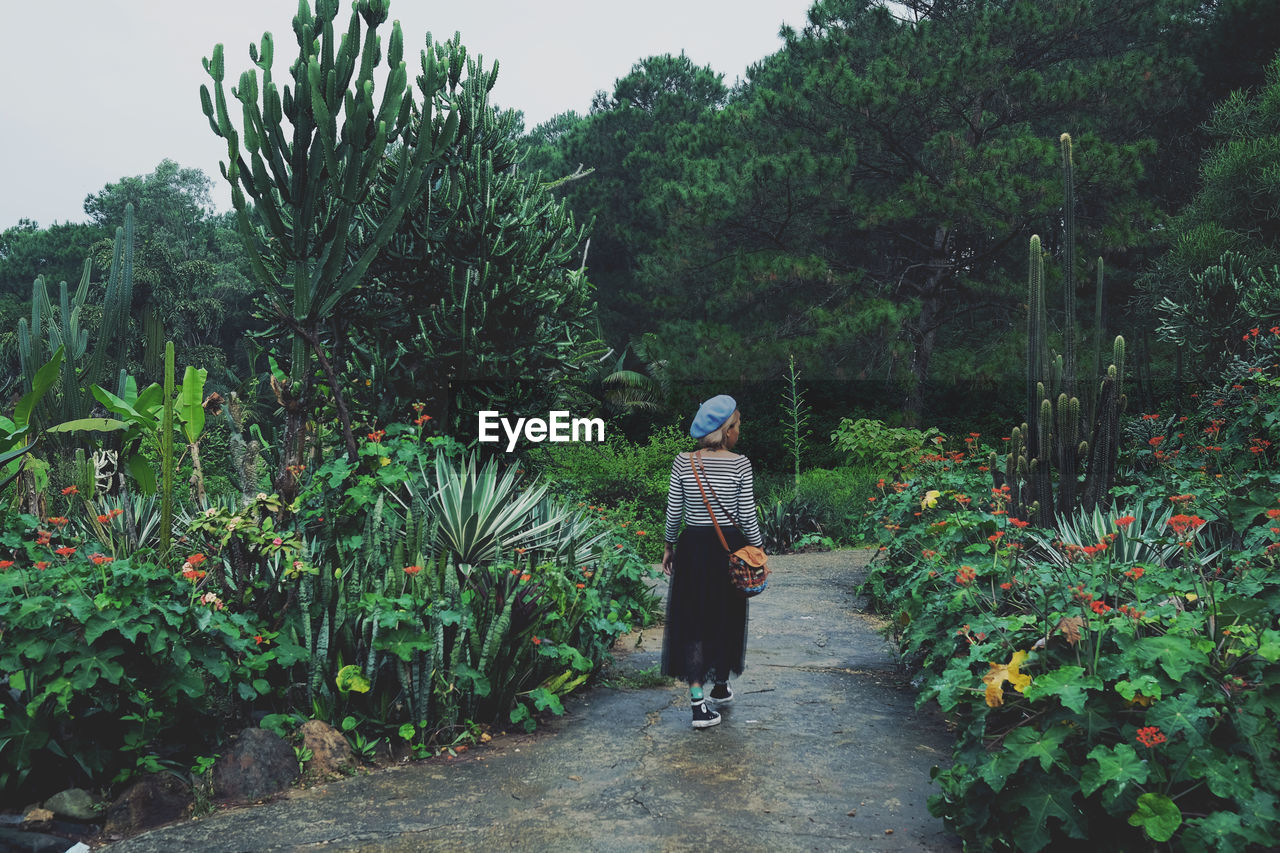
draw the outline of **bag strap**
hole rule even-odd
[[[726,539],[717,521],[714,511],[711,506],[701,480],[698,475],[697,456],[698,451],[690,455],[690,461],[691,469],[696,483],[702,495],[703,501],[711,518],[713,526],[722,545],[727,552],[731,552]]]
[[[734,526],[741,530],[742,526],[737,519],[725,506],[714,489],[703,465],[700,456],[700,451],[696,451],[694,455],[702,469],[702,476],[706,481],[706,485],[717,505],[728,517],[733,522]]]

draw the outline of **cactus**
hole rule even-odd
[[[371,262],[388,241],[418,191],[431,164],[440,159],[458,131],[456,112],[435,132],[425,132],[450,70],[432,51],[421,54],[422,132],[410,139],[415,108],[408,89],[400,24],[394,23],[385,55],[389,66],[380,103],[374,104],[375,68],[384,54],[376,29],[388,19],[389,0],[356,0],[346,33],[334,33],[339,0],[317,0],[314,16],[307,0],[301,0],[293,24],[299,48],[291,85],[281,93],[272,71],[274,44],[269,32],[248,53],[257,70],[246,71],[231,92],[242,104],[243,127],[235,128],[227,102],[222,44],[203,63],[215,87],[201,86],[201,105],[214,133],[228,142],[222,174],[231,186],[239,231],[252,272],[263,288],[276,325],[270,330],[289,366],[289,380],[279,388],[286,419],[276,489],[288,504],[298,493],[296,474],[303,461],[304,425],[314,406],[312,357],[319,362],[339,417],[349,458],[358,456],[341,384],[321,344],[330,327],[337,304],[361,283]],[[356,254],[349,243],[375,175],[387,159],[395,163],[396,176],[377,227]],[[361,18],[368,27],[361,40]]]
[[[88,301],[92,264],[86,258],[79,284],[72,295],[66,282],[60,283],[56,315],[44,275],[33,283],[31,319],[20,318],[18,330],[18,351],[20,368],[26,388],[31,389],[37,369],[47,360],[47,353],[63,347],[62,377],[58,387],[41,401],[36,420],[42,427],[88,417],[94,404],[89,388],[95,384],[105,387],[124,367],[128,349],[127,329],[133,289],[133,205],[127,204],[124,225],[116,230],[112,261],[102,308],[102,322],[91,348],[88,332],[79,325]]]
[[[1093,427],[1090,440],[1081,437],[1081,402],[1074,392],[1077,383],[1073,163],[1070,135],[1061,135],[1063,165],[1065,246],[1063,354],[1049,354],[1047,342],[1047,319],[1041,239],[1031,236],[1028,276],[1027,421],[1014,430],[1003,476],[1010,489],[1010,511],[1044,526],[1054,526],[1058,512],[1065,515],[1080,506],[1089,511],[1105,502],[1115,478],[1119,414],[1125,406],[1122,384],[1125,350],[1123,338],[1117,337],[1113,347],[1114,363],[1109,367],[1096,398],[1090,393],[1085,425]],[[1095,318],[1094,377],[1099,371],[1103,266],[1099,258]],[[1079,488],[1080,461],[1087,463],[1084,488]]]

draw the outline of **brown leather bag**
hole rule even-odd
[[[701,465],[700,450],[691,455],[691,469],[717,534],[724,548],[729,554],[729,580],[742,597],[753,597],[764,591],[768,584],[769,569],[765,552],[759,547],[747,545],[735,551],[731,551],[717,521],[715,513],[707,497],[707,489],[709,489],[719,505],[736,527],[741,528],[737,521],[723,506],[710,483],[708,477],[705,490],[698,470]],[[704,469],[701,476],[706,477]]]

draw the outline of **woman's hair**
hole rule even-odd
[[[725,422],[722,426],[710,433],[698,439],[697,445],[699,449],[715,450],[722,449],[724,445],[726,434],[729,428],[740,420],[740,414],[736,409]]]

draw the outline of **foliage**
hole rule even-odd
[[[244,250],[270,310],[268,337],[277,342],[279,359],[288,366],[289,380],[276,388],[286,413],[282,460],[275,482],[286,503],[297,494],[296,469],[302,462],[303,421],[315,408],[312,357],[318,360],[340,421],[347,453],[354,461],[357,451],[342,385],[326,353],[325,338],[342,299],[360,284],[378,251],[390,238],[433,161],[450,145],[457,128],[456,113],[439,127],[431,122],[448,71],[433,52],[423,52],[419,78],[423,117],[416,146],[401,145],[394,153],[398,172],[376,226],[355,257],[348,257],[349,243],[371,183],[390,146],[409,133],[412,108],[399,23],[394,23],[386,54],[388,70],[380,103],[374,101],[374,70],[384,58],[376,29],[388,19],[388,0],[361,0],[353,6],[347,33],[335,37],[334,22],[341,4],[336,0],[318,0],[314,16],[308,2],[301,3],[293,22],[300,53],[291,68],[294,85],[281,95],[272,73],[274,42],[269,32],[248,53],[257,70],[246,71],[231,94],[243,104],[243,127],[236,130],[227,107],[223,47],[218,44],[205,64],[216,91],[201,86],[201,105],[214,133],[227,140],[228,154],[222,173],[230,185]],[[367,28],[361,41],[361,19]]]
[[[342,353],[348,362],[348,384],[361,407],[380,423],[397,416],[412,401],[421,400],[448,434],[471,435],[477,410],[524,412],[546,406],[552,399],[553,381],[591,353],[598,355],[592,287],[583,270],[583,229],[537,177],[520,170],[519,115],[496,108],[489,98],[499,70],[471,57],[458,41],[431,42],[425,48],[438,66],[449,71],[440,96],[449,103],[457,134],[443,140],[439,117],[414,116],[407,146],[415,151],[435,139],[445,147],[433,155],[429,187],[413,197],[387,245],[378,251],[368,270],[373,281],[352,292],[342,303],[343,325],[351,340]],[[355,248],[363,251],[386,216],[400,170],[389,165],[377,173],[370,203],[363,215]]]
[[[818,514],[813,506],[797,495],[789,498],[777,500],[771,505],[761,504],[756,507],[765,551],[773,554],[789,551],[799,541],[808,534],[821,533],[822,529],[818,521]]]
[[[1274,414],[1280,401],[1280,328],[1269,334],[1248,332],[1252,361],[1178,419],[1150,413],[1136,420],[1154,434],[1125,450],[1129,473],[1113,491],[1113,510],[1083,515],[1054,535],[1009,515],[1009,490],[990,488],[982,451],[939,453],[883,493],[873,514],[886,560],[874,569],[867,586],[891,616],[906,657],[921,669],[922,701],[936,701],[960,727],[954,764],[936,774],[941,790],[929,804],[969,843],[987,849],[1039,850],[1074,839],[1105,839],[1120,850],[1169,841],[1175,850],[1239,849],[1268,843],[1280,829],[1274,805],[1280,793],[1280,741],[1271,722],[1280,703],[1279,658],[1280,479],[1270,458],[1280,429]]]
[[[803,472],[794,489],[795,500],[809,508],[821,531],[839,543],[850,544],[861,538],[860,521],[868,500],[876,494],[876,486],[885,470],[884,465],[864,465],[857,466],[844,466],[831,469],[816,469]]]
[[[0,522],[0,625],[4,625],[0,659],[7,687],[0,694],[0,797],[12,804],[73,784],[102,787],[169,764],[177,754],[205,749],[245,716],[251,702],[274,691],[282,667],[297,660],[302,650],[263,640],[264,629],[195,580],[190,580],[143,549],[122,557],[90,552],[92,546],[59,529],[56,520],[6,512]]]
[[[903,427],[888,427],[882,421],[871,419],[851,420],[844,417],[831,437],[832,444],[847,455],[853,466],[873,468],[887,474],[899,467],[915,462],[919,457],[920,451],[941,434],[937,429],[932,427],[922,430]]]

